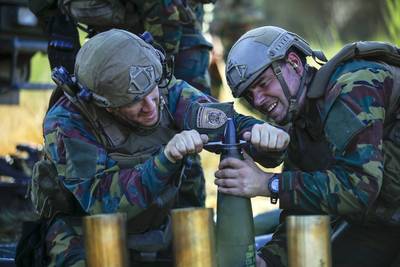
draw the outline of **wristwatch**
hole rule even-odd
[[[279,197],[279,178],[278,174],[275,174],[269,179],[268,184],[268,188],[270,192],[271,193],[270,198],[272,204],[276,204]]]

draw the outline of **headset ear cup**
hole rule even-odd
[[[167,56],[162,62],[161,60],[162,69],[162,73],[161,78],[159,82],[159,87],[167,87],[171,81],[173,76],[174,70],[174,57],[173,55],[169,55],[171,56]]]
[[[169,74],[169,70],[167,57],[166,53],[162,46],[155,42],[153,37],[151,33],[146,31],[139,36],[142,40],[151,45],[151,48],[152,46],[154,52],[159,59],[162,66],[162,72],[159,84],[162,85],[167,78],[167,77],[171,76],[172,78],[172,74]],[[173,72],[174,71],[170,72],[173,73]]]
[[[168,86],[171,80],[174,72],[174,56],[172,55],[166,57],[166,59],[162,61],[162,75],[161,86],[164,87]]]
[[[160,82],[160,86],[167,86],[172,78],[174,65],[174,56],[172,55],[167,56],[165,51],[161,46],[154,42],[152,44],[155,52],[159,58],[162,66],[162,73]]]
[[[154,49],[159,58],[161,63],[164,61],[165,61],[166,57],[165,51],[159,49],[155,47],[154,48]]]

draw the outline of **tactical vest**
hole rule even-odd
[[[153,129],[140,131],[133,131],[132,128],[120,122],[112,115],[103,108],[99,108],[95,105],[86,103],[84,108],[78,103],[81,112],[86,112],[83,116],[90,119],[91,127],[98,137],[99,141],[103,144],[107,151],[109,156],[116,161],[121,168],[131,168],[144,162],[153,155],[177,133],[173,121],[168,112],[166,104],[160,103],[160,121],[158,126]]]
[[[152,129],[143,129],[139,131],[134,131],[119,121],[104,109],[83,101],[69,86],[60,86],[54,91],[50,100],[50,105],[63,95],[67,96],[84,118],[87,126],[96,139],[105,149],[110,157],[115,160],[121,168],[128,168],[144,162],[151,157],[178,132],[166,103],[169,88],[160,88],[161,99],[160,108],[160,124]],[[66,189],[57,177],[57,171],[50,159],[39,161],[35,166],[32,177],[31,198],[37,211],[44,211],[40,216],[49,219],[56,213],[60,213],[76,215],[76,206],[73,202],[77,202],[69,191],[65,193]],[[176,178],[166,190],[155,199],[152,205],[157,211],[151,214],[161,215],[160,209],[169,210],[171,199],[179,193],[178,207],[193,206],[200,206],[204,205],[200,190],[204,190],[204,178],[192,180],[192,177],[201,176],[202,172],[198,155],[188,155],[185,160],[184,169],[174,175]],[[203,103],[193,102],[186,109],[182,115],[185,130],[195,129],[201,134],[209,135],[209,141],[217,141],[222,138],[227,117],[233,118],[235,114],[232,103],[215,103],[206,101]],[[146,226],[158,221],[154,219],[149,220],[145,210],[137,219],[143,218],[151,223],[133,223],[137,226]],[[63,205],[70,202],[72,205]],[[54,211],[51,207],[57,207]]]
[[[150,130],[136,132],[122,123],[118,122],[115,117],[105,110],[90,103],[85,103],[77,97],[66,94],[65,94],[86,120],[87,126],[107,151],[109,156],[116,161],[120,168],[131,168],[143,163],[148,159],[155,155],[177,132],[175,129],[173,120],[169,113],[165,100],[165,95],[161,97],[160,110],[160,121],[158,126]],[[78,215],[82,213],[76,212],[77,205],[76,201],[70,192],[66,190],[59,180],[55,178],[57,174],[55,167],[50,160],[42,160],[35,165],[33,173],[31,196],[34,205],[42,217],[49,219],[59,213],[74,215]],[[128,222],[129,232],[134,233],[139,232],[143,232],[149,229],[156,228],[163,223],[169,210],[172,206],[179,189],[177,185],[181,182],[179,180],[183,174],[183,170],[176,172],[175,179],[179,179],[168,186],[158,198],[156,198],[149,208]]]
[[[335,163],[331,150],[330,144],[343,151],[350,140],[364,125],[350,112],[346,113],[340,101],[332,101],[340,95],[339,90],[334,97],[330,96],[331,106],[327,106],[323,99],[331,77],[336,69],[345,62],[352,59],[362,59],[375,61],[385,66],[393,75],[394,84],[389,104],[385,109],[385,117],[383,133],[383,145],[384,163],[383,182],[379,198],[369,215],[374,216],[380,209],[380,220],[385,222],[392,221],[395,225],[400,225],[400,220],[394,221],[393,216],[400,213],[400,209],[395,208],[400,205],[400,106],[399,102],[400,90],[400,54],[398,48],[389,44],[377,42],[357,42],[346,46],[336,55],[317,71],[307,92],[307,102],[304,112],[294,123],[291,135],[292,139],[288,149],[295,153],[288,152],[293,155],[288,161],[287,169],[301,169],[305,171],[314,171],[328,169]],[[334,116],[329,116],[330,112],[342,112],[341,121],[332,121]],[[338,135],[338,129],[342,129],[342,133]]]
[[[160,121],[158,126],[153,129],[138,131],[132,131],[132,128],[120,123],[108,112],[103,108],[99,108],[93,104],[81,103],[80,101],[72,100],[88,121],[92,124],[90,128],[97,132],[98,141],[102,142],[110,157],[115,160],[120,168],[133,168],[139,164],[141,164],[159,152],[162,146],[166,145],[178,131],[175,128],[173,119],[164,100],[168,97],[160,91]],[[128,232],[132,233],[143,232],[147,230],[159,227],[165,219],[167,214],[174,203],[175,197],[179,189],[176,185],[181,183],[178,180],[182,178],[183,170],[179,170],[174,177],[176,181],[167,187],[155,201],[151,204],[149,208],[133,219],[128,221]]]

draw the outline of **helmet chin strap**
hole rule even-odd
[[[299,104],[298,104],[300,96],[301,96],[305,89],[305,84],[308,71],[309,67],[308,64],[305,64],[304,69],[297,92],[295,96],[292,96],[289,90],[289,88],[282,74],[282,71],[279,63],[275,61],[271,64],[273,71],[279,82],[282,88],[286,98],[289,104],[288,107],[285,118],[278,124],[284,125],[292,121],[296,115],[299,109]]]

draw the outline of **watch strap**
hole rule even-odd
[[[272,183],[276,180],[277,180],[279,184],[279,178],[278,174],[275,174],[269,179],[268,184],[268,188],[270,192],[270,198],[271,204],[277,204],[277,203],[279,196],[279,185],[277,190],[276,190],[273,188]]]

